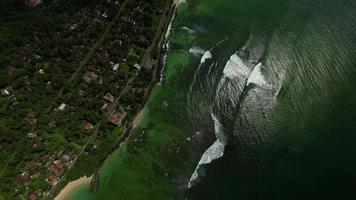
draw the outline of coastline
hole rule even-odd
[[[71,195],[83,186],[88,185],[90,184],[92,177],[93,176],[87,177],[88,176],[84,176],[76,180],[69,182],[61,191],[54,199],[55,200],[64,200],[69,199]]]
[[[92,180],[94,174],[89,177],[85,176],[84,176],[76,180],[69,182],[60,192],[54,199],[55,200],[66,200],[70,199],[71,196],[81,188],[91,184]],[[157,84],[159,75],[158,75],[157,71],[160,72],[161,68],[160,70],[159,64],[154,71],[154,76],[152,80],[152,83],[148,86],[147,90],[148,90],[145,96],[147,95],[147,99],[145,100],[141,110],[137,113],[133,122],[132,123],[132,128],[137,128],[144,116],[144,108],[150,95],[155,84]],[[164,23],[166,27],[164,27],[164,30],[159,32],[160,36],[160,37],[164,37],[167,31],[168,31],[168,27],[169,23],[174,16],[173,16],[174,11],[180,4],[185,2],[185,0],[173,0],[171,3],[170,9],[168,11],[169,13],[172,8],[173,12],[172,12],[170,17],[166,19]],[[162,54],[161,50],[158,50],[160,54]],[[159,44],[157,48],[161,49]],[[160,58],[158,63],[162,63],[161,62]],[[123,142],[126,141],[125,139]]]

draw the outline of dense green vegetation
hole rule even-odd
[[[115,142],[124,130],[125,121],[131,121],[143,102],[144,92],[152,77],[151,71],[136,69],[141,62],[142,58],[154,35],[161,16],[157,14],[157,9],[162,9],[166,2],[162,0],[120,0],[116,1],[96,0],[48,0],[35,7],[28,6],[22,1],[5,0],[0,2],[0,160],[0,199],[15,199],[26,198],[30,195],[40,198],[55,185],[61,186],[66,182],[84,175],[91,175],[109,151],[115,146]],[[121,123],[112,123],[107,120],[112,115],[120,119]],[[108,93],[113,99],[102,97]],[[65,178],[60,181],[65,173]]]

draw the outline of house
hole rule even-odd
[[[30,113],[24,118],[24,122],[30,125],[33,125],[37,123],[37,119],[35,118],[35,114],[34,113]]]
[[[106,100],[112,103],[113,101],[114,103],[114,99],[115,99],[113,95],[109,93],[107,93],[102,97],[105,101]]]
[[[108,122],[109,122],[115,125],[119,125],[120,123],[120,117],[116,115],[110,115],[108,118]]]
[[[114,81],[112,84],[113,87],[117,89],[119,88],[119,83]]]
[[[79,26],[79,24],[77,23],[70,26],[71,31],[72,30],[76,30]]]
[[[38,136],[34,133],[31,132],[27,134],[27,137],[31,139],[33,139],[37,137]]]
[[[106,103],[100,108],[104,111],[107,112],[112,112],[114,110],[114,106],[110,105]]]
[[[117,71],[120,66],[119,64],[115,64],[112,69],[113,71]]]
[[[136,63],[133,67],[137,69],[139,71],[140,71],[142,67],[138,64]]]
[[[90,130],[94,128],[93,124],[87,121],[83,124],[83,128],[86,130]]]
[[[7,90],[9,89],[2,89],[1,92],[1,94],[5,96],[5,95],[9,95],[11,93]]]
[[[48,178],[47,180],[48,182],[51,186],[55,186],[58,182],[59,177],[62,173],[64,169],[64,166],[60,161],[56,160],[52,162],[54,163],[53,164],[50,169],[51,174]]]
[[[24,1],[26,5],[31,6],[36,6],[42,3],[42,0],[26,0]]]
[[[55,186],[57,183],[57,177],[54,175],[50,175],[48,178],[48,182],[51,186]]]
[[[127,112],[120,113],[115,111],[113,112],[112,112],[108,118],[108,122],[113,123],[111,124],[117,125],[117,126],[121,124],[122,120],[126,117],[127,113]]]
[[[19,183],[23,183],[28,181],[30,177],[28,176],[26,172],[22,172],[24,173],[17,174],[16,179],[17,182]]]
[[[108,104],[106,103],[100,108],[105,111],[108,106]]]
[[[65,103],[62,103],[58,108],[59,111],[61,111],[65,109],[66,105]]]
[[[32,149],[37,149],[39,145],[35,143],[35,144],[32,145]]]
[[[11,66],[7,68],[7,73],[10,75],[14,75],[16,72],[16,68]]]
[[[32,193],[32,195],[31,193],[28,197],[28,200],[37,200],[38,196],[37,198],[37,195]]]
[[[98,79],[98,75],[97,75],[93,72],[87,71],[83,76],[84,81],[88,83],[89,83],[93,81],[97,81]]]
[[[143,35],[139,36],[139,37],[137,42],[139,46],[143,47],[147,47],[149,44],[149,40]]]

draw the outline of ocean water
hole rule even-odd
[[[74,195],[72,199],[239,199],[356,199],[356,24],[356,0],[189,0],[179,7],[172,29],[163,86],[157,85],[145,110],[143,120],[131,139],[106,162],[103,168],[98,194],[91,196],[85,188]]]

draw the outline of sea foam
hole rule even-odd
[[[212,113],[211,115],[214,123],[214,130],[217,140],[205,151],[200,160],[193,174],[192,175],[188,184],[188,188],[190,188],[199,182],[201,177],[205,175],[205,171],[204,166],[211,163],[213,161],[220,158],[224,155],[224,151],[226,143],[226,139],[223,132],[221,123],[219,121],[216,116]]]
[[[204,54],[205,52],[206,51],[199,47],[194,47],[190,49],[189,52],[190,53],[196,56],[199,56]]]
[[[205,63],[205,62],[207,59],[211,59],[212,57],[212,55],[210,51],[206,51],[203,55],[201,59],[201,63],[200,61],[201,64]]]
[[[190,34],[194,34],[195,32],[196,31],[188,27],[182,27],[182,29],[186,31]]]
[[[263,86],[267,85],[267,83],[265,79],[265,78],[261,72],[261,70],[262,66],[263,68],[262,63],[258,63],[260,64],[256,65],[252,72],[247,81],[247,85],[254,84],[259,86]]]
[[[226,65],[223,71],[224,76],[228,77],[229,78],[245,78],[249,76],[251,72],[251,70],[245,65],[240,57],[239,57],[236,53],[232,55]]]

